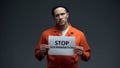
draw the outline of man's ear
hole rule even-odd
[[[67,15],[69,18],[69,13],[67,11]]]

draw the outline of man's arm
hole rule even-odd
[[[81,36],[80,46],[84,47],[83,48],[82,53],[80,55],[81,59],[85,61],[88,61],[91,55],[91,50],[88,44],[85,36],[83,32]]]
[[[35,57],[40,61],[46,56],[49,46],[47,44],[47,42],[46,42],[44,37],[42,33],[42,36],[41,36],[39,41],[38,42],[37,46],[35,50]]]

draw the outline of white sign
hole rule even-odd
[[[70,37],[64,36],[49,36],[49,40],[48,38],[49,42],[50,48],[48,52],[49,55],[70,55],[68,56],[73,55],[74,55],[74,51],[75,41],[75,37],[72,37],[68,36]]]

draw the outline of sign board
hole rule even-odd
[[[49,42],[48,41],[50,48],[48,52],[49,55],[70,55],[68,56],[72,55],[70,56],[74,55],[75,39],[75,37],[67,36],[49,36],[49,40],[48,38]]]

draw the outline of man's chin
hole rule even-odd
[[[66,24],[64,23],[58,23],[58,25],[63,26]]]

